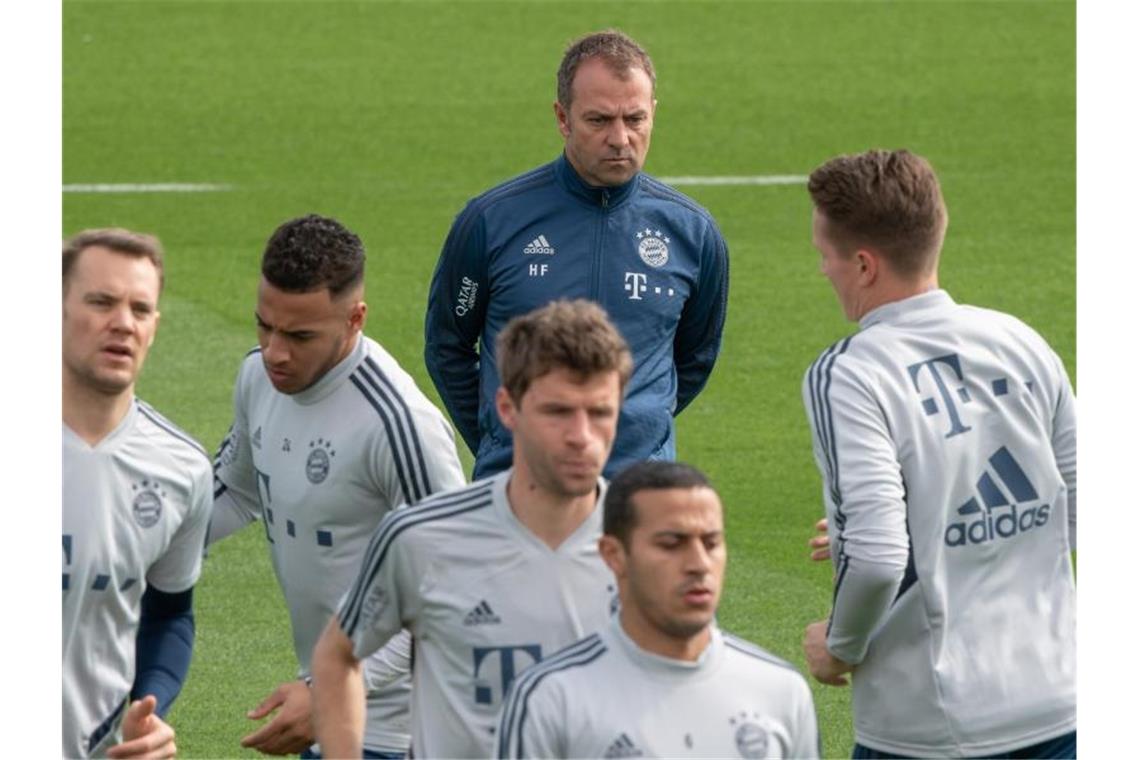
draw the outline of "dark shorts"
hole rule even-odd
[[[403,753],[390,753],[373,751],[366,748],[363,751],[362,757],[368,760],[405,760],[407,754]],[[321,760],[322,757],[320,753],[315,751],[310,747],[302,752],[299,756],[302,760]]]
[[[1076,730],[1067,734],[1039,743],[996,755],[978,756],[997,760],[1018,760],[1076,758],[1077,747]],[[898,760],[910,757],[877,750],[855,743],[852,755],[853,760]]]

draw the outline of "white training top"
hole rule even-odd
[[[119,724],[135,675],[136,640],[142,596],[149,584],[169,594],[190,589],[198,579],[211,499],[211,466],[207,454],[195,441],[137,398],[115,430],[93,447],[63,424],[63,511],[62,680],[63,757],[85,757],[98,754],[122,740]]]
[[[308,389],[290,396],[276,391],[267,376],[259,350],[250,353],[240,367],[234,393],[234,422],[217,456],[214,511],[208,536],[211,544],[261,516],[274,568],[289,610],[300,677],[309,676],[313,647],[360,567],[365,547],[382,517],[398,505],[415,502],[434,492],[460,487],[465,484],[450,425],[388,353],[374,341],[361,335],[351,353]],[[365,748],[380,752],[407,751],[410,678],[406,673],[408,648],[404,642],[403,676],[387,686],[369,691]],[[385,667],[379,660],[369,666]]]
[[[819,737],[811,692],[805,679],[795,668],[754,645],[711,627],[712,639],[697,661],[689,662],[660,656],[643,650],[625,633],[616,614],[607,627],[544,660],[515,681],[501,711],[495,756],[501,758],[629,758],[633,757],[758,758],[819,758]]]
[[[876,308],[860,321],[860,331],[827,349],[805,374],[803,395],[821,473],[837,582],[827,646],[836,657],[858,665],[852,681],[857,742],[872,748],[903,755],[989,755],[1044,741],[1075,729],[1075,591],[1069,549],[1075,546],[1076,492],[1076,416],[1070,383],[1059,358],[1036,332],[1008,314],[957,304],[944,291],[936,290]]]
[[[492,751],[497,711],[508,686],[525,668],[604,625],[615,603],[615,581],[598,553],[597,543],[601,533],[604,481],[599,481],[598,504],[589,517],[554,551],[515,518],[505,494],[512,469],[456,492],[441,495],[385,518],[367,550],[365,565],[339,612],[340,624],[353,643],[355,656],[366,657],[404,626],[412,632],[415,643],[413,707],[413,752],[420,758],[488,757]]]

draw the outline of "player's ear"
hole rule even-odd
[[[855,255],[860,281],[864,286],[872,284],[877,278],[879,272],[880,264],[878,255],[874,252],[868,249],[861,248],[856,251]]]
[[[154,317],[154,328],[151,333],[150,337],[148,341],[147,348],[149,349],[153,343],[157,334],[157,330],[161,314],[161,313],[155,310]]]
[[[610,569],[619,580],[623,578],[625,573],[626,556],[625,549],[621,541],[615,535],[603,534],[599,539],[599,552],[603,560]]]
[[[349,320],[350,326],[353,331],[358,331],[362,330],[365,322],[367,311],[367,306],[365,302],[361,301],[356,301],[350,309]]]
[[[496,390],[495,401],[496,409],[499,417],[504,427],[513,432],[515,423],[515,417],[516,411],[514,403],[505,387],[501,386]]]
[[[565,110],[560,102],[556,100],[553,104],[553,108],[561,135],[565,138],[568,138],[570,133],[569,118],[568,112]]]

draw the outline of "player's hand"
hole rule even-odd
[[[821,683],[834,686],[848,686],[848,681],[846,675],[854,670],[853,666],[834,657],[827,648],[826,642],[828,621],[824,620],[809,624],[806,628],[803,645],[810,672]]]
[[[828,535],[828,524],[826,518],[819,520],[814,527],[818,535],[811,538],[808,543],[810,548],[812,549],[810,558],[815,561],[829,560],[831,556],[830,551],[830,543]]]
[[[312,720],[310,689],[304,681],[297,680],[281,684],[255,708],[247,713],[247,717],[253,720],[260,720],[276,710],[275,717],[255,732],[241,739],[241,745],[266,754],[277,755],[298,754],[310,746],[315,740],[315,732]]]
[[[129,758],[143,760],[174,758],[176,753],[175,736],[173,728],[163,721],[155,712],[157,701],[153,694],[131,703],[122,722],[123,742],[108,749],[108,758]]]

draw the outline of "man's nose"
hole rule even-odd
[[[262,349],[265,361],[269,364],[274,365],[282,364],[288,360],[289,356],[287,341],[275,333],[270,332]]]
[[[111,314],[111,327],[117,331],[128,332],[133,331],[136,320],[129,303],[124,302],[115,306]]]
[[[566,434],[566,439],[568,443],[577,446],[584,446],[588,440],[589,420],[589,416],[585,410],[580,410],[573,414],[567,425]]]
[[[607,133],[607,142],[612,146],[622,148],[626,147],[629,143],[629,130],[622,119],[614,119]]]

